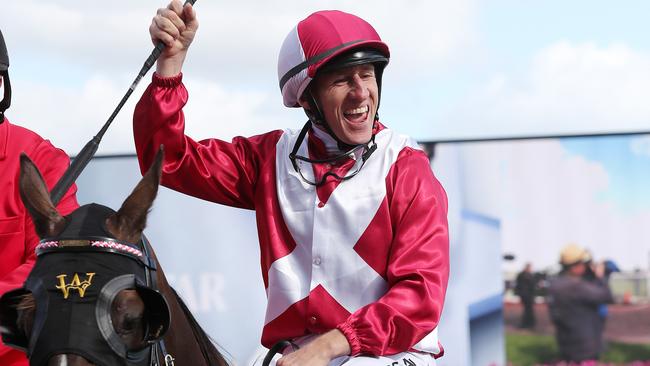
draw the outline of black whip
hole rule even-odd
[[[280,340],[271,347],[268,351],[264,359],[263,358],[262,366],[269,366],[272,361],[273,357],[287,347],[292,347],[293,351],[299,349],[300,347],[290,340]]]
[[[97,134],[85,145],[53,188],[50,193],[52,203],[56,206],[62,197],[67,191],[87,165],[96,152],[103,136],[140,81],[154,64],[166,46],[161,40],[156,45],[128,90],[106,122]],[[185,4],[190,3],[192,6],[197,0],[186,0]]]

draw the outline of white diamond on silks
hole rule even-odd
[[[353,250],[355,245],[374,217],[386,194],[385,180],[391,165],[388,159],[393,154],[386,154],[386,150],[403,146],[389,133],[376,135],[378,150],[354,178],[338,185],[323,207],[318,207],[319,200],[315,188],[304,183],[298,173],[294,170],[288,157],[288,151],[297,136],[286,133],[277,146],[276,155],[277,193],[284,220],[297,245],[289,255],[274,261],[268,271],[269,284],[267,290],[268,304],[265,324],[269,323],[292,305],[308,296],[313,289],[320,285],[349,312],[353,312],[363,306],[375,301],[386,292],[388,287],[386,281]],[[321,257],[321,264],[316,266],[312,260],[317,257]],[[298,154],[308,154],[304,143]]]

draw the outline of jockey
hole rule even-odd
[[[437,334],[449,273],[447,197],[431,170],[428,158],[413,140],[386,127],[378,117],[382,73],[389,60],[389,50],[371,25],[357,16],[338,11],[319,11],[303,19],[287,36],[281,48],[278,65],[279,82],[285,107],[302,107],[309,118],[302,130],[278,130],[251,137],[237,137],[228,142],[212,138],[198,141],[184,135],[185,119],[182,110],[189,95],[182,82],[182,66],[199,24],[193,7],[174,0],[154,17],[149,31],[153,41],[166,44],[151,82],[134,111],[134,138],[141,169],[149,166],[159,145],[165,144],[162,184],[178,191],[213,202],[256,211],[263,279],[268,301],[261,342],[269,348],[281,340],[290,340],[299,347],[285,350],[276,365],[296,365],[433,365],[443,352]]]
[[[22,202],[19,192],[19,157],[22,152],[26,153],[38,167],[50,190],[69,166],[69,159],[65,152],[55,147],[49,142],[28,129],[10,123],[3,113],[10,107],[11,93],[8,70],[9,60],[3,36],[0,31],[0,88],[4,84],[4,97],[0,105],[0,172],[0,206],[0,296],[6,292],[22,286],[35,261],[35,248],[40,240],[34,230],[34,225]],[[29,362],[23,353],[0,343],[0,366],[27,366]],[[67,215],[79,206],[75,197],[76,187],[72,186],[60,202],[58,208],[62,215]]]

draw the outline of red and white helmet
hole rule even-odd
[[[322,67],[335,57],[352,50],[359,49],[370,49],[378,52],[385,57],[384,62],[387,62],[390,54],[388,46],[383,42],[373,27],[366,21],[354,15],[340,11],[319,11],[312,14],[303,20],[288,34],[283,43],[280,51],[278,63],[278,76],[284,105],[288,107],[300,107],[298,100],[314,77]]]

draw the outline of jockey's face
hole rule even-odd
[[[350,145],[365,144],[370,140],[378,104],[378,88],[374,66],[370,64],[363,64],[329,72],[317,76],[312,85],[311,91],[326,121],[333,132],[341,141]],[[301,101],[302,106],[308,108],[308,104]]]

